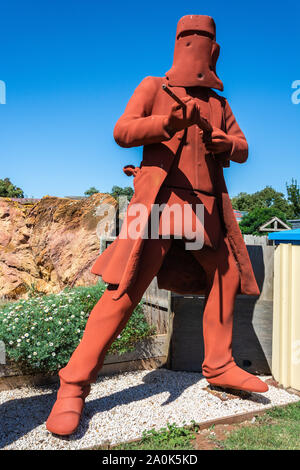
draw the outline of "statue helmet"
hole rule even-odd
[[[165,74],[170,86],[175,86],[190,87],[199,86],[213,88],[223,91],[223,84],[216,74],[216,64],[219,54],[220,47],[216,42],[216,28],[214,20],[210,16],[202,15],[187,15],[180,19],[177,26],[174,55],[173,64],[170,70]]]

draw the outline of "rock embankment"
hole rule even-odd
[[[90,197],[78,200],[46,196],[32,204],[24,204],[9,198],[0,198],[0,298],[15,299],[27,296],[31,289],[44,293],[57,292],[67,286],[72,286],[92,284],[97,283],[98,277],[90,272],[90,268],[99,254],[99,232],[109,235],[113,232],[115,222],[114,213],[110,208],[117,208],[117,201],[108,194],[97,193]]]

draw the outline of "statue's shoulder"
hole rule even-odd
[[[221,96],[216,92],[214,90],[210,89],[210,97],[212,97],[219,101],[223,108],[224,106],[225,108],[227,101],[226,97],[222,96]]]
[[[144,99],[153,101],[156,95],[164,81],[164,77],[159,77],[147,76],[141,81],[135,90],[135,94],[137,94],[141,95]]]
[[[147,76],[141,81],[141,85],[147,86],[151,87],[150,86],[157,88],[162,85],[162,83],[166,80],[164,79],[166,78],[162,77]]]

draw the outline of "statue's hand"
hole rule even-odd
[[[211,140],[207,142],[204,142],[206,148],[208,152],[211,152],[215,154],[231,151],[232,147],[232,140],[230,136],[229,136],[224,132],[220,129],[214,127],[211,136]]]
[[[167,118],[166,124],[168,129],[173,133],[180,131],[197,123],[200,118],[200,109],[198,104],[193,98],[189,97],[185,97],[181,100],[186,104],[185,108],[176,103],[172,105],[170,112]]]

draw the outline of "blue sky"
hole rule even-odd
[[[113,128],[135,88],[146,75],[162,76],[172,65],[176,26],[180,17],[187,14],[207,14],[215,18],[217,28],[217,40],[221,47],[217,70],[224,83],[224,92],[249,143],[250,152],[248,162],[242,165],[234,163],[224,172],[231,197],[241,191],[254,192],[268,185],[285,192],[285,182],[298,177],[299,183],[300,131],[300,105],[291,104],[292,82],[300,79],[299,51],[300,39],[300,7],[297,2],[285,1],[280,8],[273,2],[225,2],[221,1],[207,2],[192,1],[110,2],[90,0],[15,1],[1,2],[0,32],[1,46],[0,79],[6,82],[8,103],[0,106],[0,124],[1,134],[0,155],[1,163],[0,178],[8,177],[30,197],[80,195],[91,186],[96,186],[102,192],[110,191],[114,184],[122,186],[131,185],[132,180],[122,173],[123,164],[140,164],[142,148],[122,149],[113,141]]]

